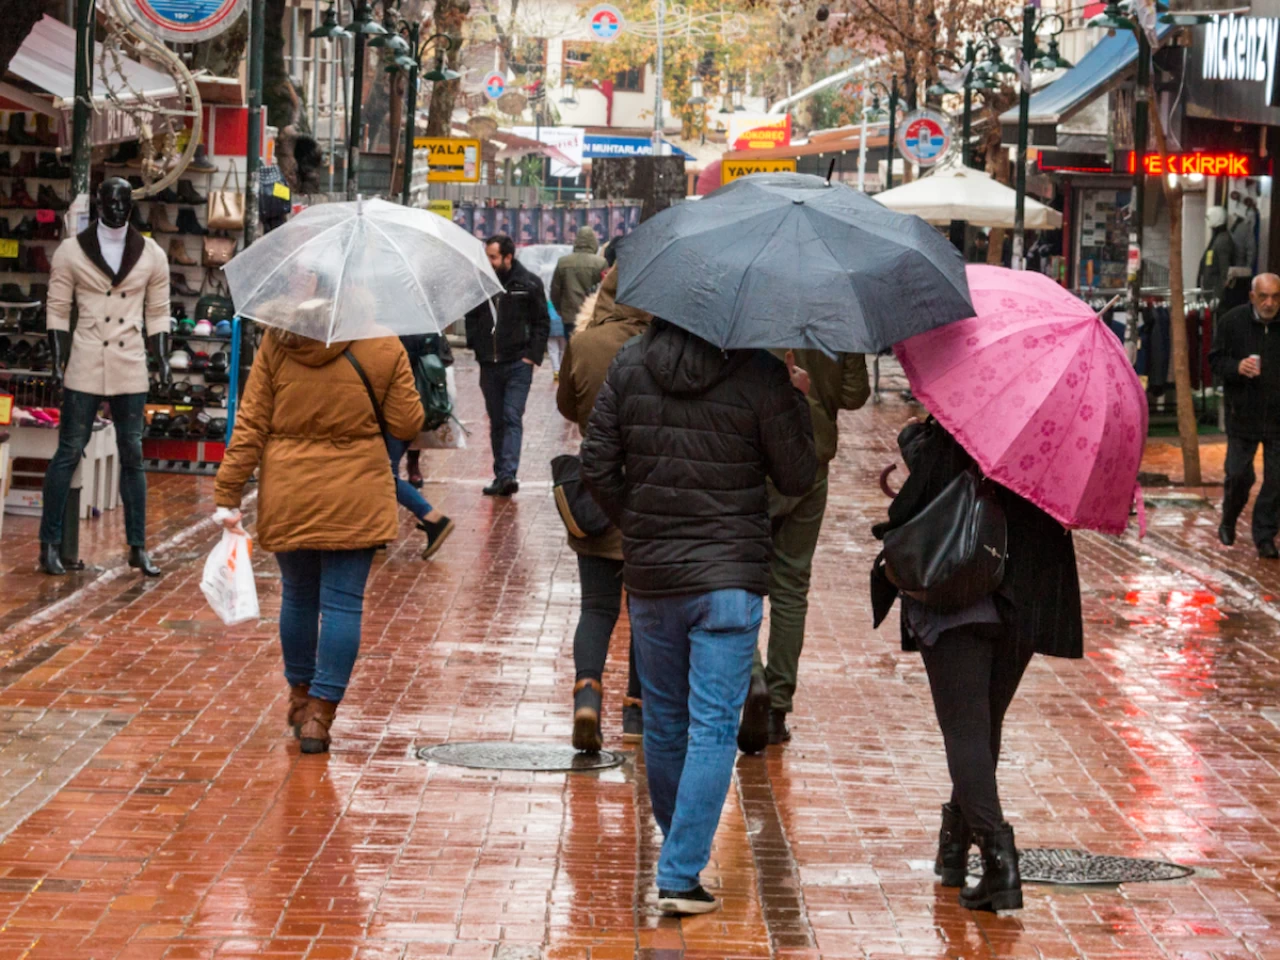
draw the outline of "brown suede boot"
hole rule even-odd
[[[315,754],[328,752],[330,744],[329,730],[334,720],[338,703],[311,697],[303,714],[300,732],[300,742],[301,752],[305,754]]]
[[[309,700],[309,684],[290,685],[289,698],[287,706],[287,720],[295,738],[299,738],[305,710]]]
[[[572,743],[576,750],[587,752],[599,752],[602,747],[602,737],[600,729],[600,716],[602,705],[602,687],[599,681],[587,677],[576,683],[574,689],[574,721]]]

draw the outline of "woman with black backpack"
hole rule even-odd
[[[426,560],[435,554],[452,531],[454,526],[451,519],[432,506],[418,490],[423,485],[418,460],[419,451],[409,449],[409,443],[388,435],[386,439],[392,474],[395,480],[397,502],[417,518],[417,527],[427,535],[427,544],[421,555]],[[440,334],[424,334],[399,337],[416,375],[422,360],[429,355],[439,357],[443,365],[451,364],[453,360],[447,340]],[[400,461],[409,453],[409,480],[400,478]]]

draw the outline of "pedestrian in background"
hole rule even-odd
[[[423,356],[433,354],[439,357],[446,368],[453,367],[454,357],[447,337],[441,334],[410,335],[400,338],[412,362]],[[424,482],[420,464],[421,450],[411,447],[405,454],[408,484],[416,490],[422,489]]]
[[[422,559],[428,559],[435,554],[454,528],[451,519],[433,507],[419,491],[422,486],[418,451],[409,451],[409,442],[387,434],[386,440],[398,504],[411,512],[417,520],[417,528],[426,535],[427,542],[421,554]],[[420,334],[399,337],[400,341],[406,352],[412,368],[421,359],[431,353],[439,353],[438,343],[444,340],[439,334]],[[415,454],[410,459],[410,476],[408,480],[400,478],[400,463],[407,453]],[[413,477],[416,472],[418,483],[413,483]]]
[[[523,419],[534,368],[543,362],[550,326],[546,293],[541,279],[515,259],[515,246],[510,237],[499,233],[486,240],[486,253],[505,291],[465,314],[466,345],[473,350],[480,365],[480,383],[490,424],[490,438],[494,464],[494,481],[482,490],[486,496],[510,496],[519,491],[518,475],[523,435]]]
[[[615,526],[606,533],[583,539],[568,535],[568,543],[577,556],[582,595],[581,610],[574,638],[575,676],[573,746],[581,751],[599,751],[603,745],[600,721],[603,695],[602,678],[610,641],[621,611],[623,587],[622,533]],[[628,341],[646,331],[652,319],[649,313],[616,303],[617,268],[610,269],[598,291],[584,300],[576,321],[576,331],[565,352],[557,394],[557,407],[563,417],[578,425],[581,435],[585,437],[596,398],[617,352]],[[637,742],[643,735],[642,692],[636,666],[636,647],[632,641],[629,652],[627,692],[623,701],[623,742]]]
[[[288,720],[305,753],[327,752],[335,713],[345,694],[360,646],[364,590],[376,547],[396,540],[398,525],[395,485],[388,469],[388,452],[380,422],[391,437],[403,441],[417,436],[425,418],[404,348],[394,336],[329,344],[270,327],[253,362],[232,435],[215,480],[216,515],[228,529],[239,528],[243,487],[260,468],[256,539],[262,548],[276,554],[281,573],[280,639],[289,694]],[[298,306],[301,327],[309,320],[321,326],[332,309],[328,300],[314,299]]]
[[[1222,520],[1218,530],[1220,542],[1229,547],[1235,543],[1237,521],[1246,505],[1256,479],[1254,460],[1260,444],[1263,450],[1263,482],[1253,510],[1252,536],[1260,558],[1280,559],[1275,539],[1280,527],[1280,335],[1280,324],[1273,323],[1280,309],[1280,276],[1266,272],[1252,279],[1250,302],[1228,311],[1217,320],[1210,362],[1214,373],[1223,384],[1227,439]]]
[[[552,305],[561,318],[564,330],[560,341],[548,341],[554,367],[558,371],[565,344],[574,334],[574,324],[585,299],[598,288],[607,265],[603,257],[598,254],[598,239],[591,227],[583,227],[577,232],[572,252],[558,260],[551,282],[550,297]]]
[[[871,395],[864,355],[852,353],[831,357],[818,350],[799,350],[788,355],[788,360],[807,371],[811,385],[808,396],[818,467],[815,483],[800,497],[783,496],[771,482],[768,487],[773,550],[768,585],[770,624],[766,664],[755,650],[751,685],[738,734],[738,747],[746,753],[756,753],[769,744],[783,744],[792,738],[786,722],[798,682],[798,664],[803,647],[813,558],[824,519],[828,492],[828,466],[837,451],[839,410],[858,410]]]
[[[652,809],[665,838],[657,868],[660,909],[673,914],[707,913],[719,903],[700,883],[732,775],[739,714],[747,692],[767,584],[771,547],[766,480],[771,478],[782,495],[801,496],[813,485],[817,467],[810,414],[799,386],[807,387],[806,377],[763,350],[722,350],[673,324],[655,318],[645,336],[620,350],[599,392],[581,450],[583,478],[594,498],[623,533],[624,575],[644,702],[644,747]]]
[[[1072,535],[1044,511],[1002,486],[993,485],[1006,522],[1007,550],[1003,580],[996,592],[962,610],[944,613],[903,594],[901,608],[902,649],[921,652],[944,745],[952,787],[951,800],[944,805],[935,870],[945,886],[965,886],[970,848],[976,841],[982,854],[983,874],[979,883],[960,892],[960,904],[970,909],[1005,910],[1022,907],[1021,881],[1013,829],[1005,820],[998,795],[997,772],[1004,716],[1034,653],[1071,658],[1083,656],[1083,628],[1077,570]],[[872,529],[878,539],[916,517],[964,471],[979,469],[971,457],[935,419],[907,425],[897,440],[910,475],[889,507],[889,520]],[[887,616],[898,593],[880,564],[872,572],[872,596],[875,627]]]

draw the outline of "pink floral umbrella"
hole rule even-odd
[[[976,316],[910,338],[894,346],[915,394],[976,461],[987,476],[1039,506],[1065,526],[1118,534],[1126,529],[1149,422],[1146,397],[1118,339],[1085,303],[1042,274],[983,265],[970,265],[966,272]]]

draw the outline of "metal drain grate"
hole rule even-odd
[[[582,753],[568,746],[489,741],[449,743],[419,748],[415,753],[421,760],[476,769],[535,771],[587,771],[611,768],[620,765],[625,758],[624,754],[606,750],[595,753]]]
[[[1124,883],[1165,881],[1183,878],[1194,873],[1192,868],[1162,861],[1090,854],[1084,851],[1068,849],[1021,849],[1018,854],[1022,881],[1051,884],[1080,885],[1100,884],[1111,885]],[[969,875],[980,876],[982,872],[981,857],[974,853],[969,860]]]

